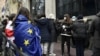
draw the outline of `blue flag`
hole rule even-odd
[[[29,56],[41,56],[42,54],[42,52],[40,44],[40,39],[39,35],[40,37],[39,33],[39,29],[34,25],[32,25],[30,21],[28,21],[27,17],[24,16],[24,15],[21,15],[17,16],[17,17],[15,21],[14,33],[15,39],[15,43],[20,50],[21,51]]]

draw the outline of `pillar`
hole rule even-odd
[[[30,11],[30,0],[22,0],[22,6],[28,8]]]
[[[52,14],[54,15],[54,19],[56,19],[56,0],[45,0],[45,13],[47,18],[51,16],[49,15]]]

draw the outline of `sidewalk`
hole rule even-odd
[[[56,56],[61,56],[61,44],[62,43],[58,42],[55,44],[55,48],[54,53],[56,53]],[[90,50],[85,50],[85,54],[84,52],[85,56],[92,56],[92,51]],[[72,48],[71,46],[71,53],[70,51],[71,55],[72,56],[76,56],[76,52],[75,48]],[[67,50],[66,52],[67,49],[65,44],[65,56],[67,56]]]

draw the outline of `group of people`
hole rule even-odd
[[[93,41],[93,46],[92,44],[93,50],[92,48],[93,53],[92,56],[100,56],[100,41],[99,43],[100,39],[99,41],[100,37],[99,34],[100,36],[100,29],[99,31],[100,27],[99,29],[100,21],[100,12],[98,13],[93,17],[95,18],[91,18],[91,20],[89,23],[90,18],[89,21],[87,18],[87,21],[85,21],[82,14],[80,14],[77,18],[76,20],[76,17],[74,21],[73,22],[68,14],[66,14],[64,16],[64,21],[62,22],[61,23],[62,28],[60,29],[62,30],[61,33],[62,39],[61,37],[62,41],[61,39],[62,56],[64,56],[64,45],[66,41],[67,48],[67,52],[68,56],[72,56],[70,54],[70,40],[71,38],[74,45],[75,45],[76,51],[76,56],[84,56],[84,54],[85,48],[89,47],[90,38],[93,37],[94,37],[92,43]]]
[[[58,35],[61,35],[61,46],[62,56],[66,56],[64,54],[64,46],[66,41],[67,48],[67,52],[68,56],[71,56],[70,52],[70,48],[71,40],[70,42],[71,38],[75,46],[76,50],[76,56],[84,56],[84,51],[91,36],[92,36],[96,37],[94,39],[94,43],[93,48],[94,46],[93,52],[93,56],[100,56],[100,46],[99,39],[100,35],[99,37],[100,32],[98,31],[100,31],[99,24],[100,13],[99,12],[96,16],[96,19],[93,20],[90,26],[86,21],[83,20],[83,15],[79,15],[75,21],[72,21],[69,14],[65,14],[63,19],[64,19],[61,23],[60,21],[59,27],[57,23],[58,21],[57,19],[57,21],[53,19],[54,18],[46,18],[45,14],[43,14],[37,15],[37,19],[31,20],[34,18],[32,18],[28,9],[24,7],[21,7],[18,12],[17,14],[12,14],[6,17],[9,19],[4,20],[2,23],[4,26],[0,32],[1,33],[2,31],[7,38],[7,40],[9,40],[14,43],[15,43],[18,49],[22,52],[23,52],[24,56],[48,56],[49,53],[49,56],[56,56],[56,54],[54,52],[54,45],[56,44]],[[16,56],[20,56],[19,53],[15,52]],[[8,43],[7,41],[6,46],[9,47],[9,42]],[[1,36],[0,38],[1,42],[2,40]],[[0,43],[1,46],[3,44],[1,43]],[[0,37],[1,35],[2,36],[1,34]]]
[[[55,37],[55,31],[54,24],[54,20],[50,18],[46,18],[45,14],[43,14],[37,15],[37,19],[31,20],[34,18],[32,18],[28,9],[24,7],[21,7],[18,12],[19,13],[15,14],[14,13],[7,16],[5,17],[8,19],[4,19],[2,23],[4,27],[1,29],[3,29],[2,33],[3,32],[7,39],[8,40],[9,40],[15,44],[16,44],[17,48],[22,52],[24,56],[40,56],[55,55],[57,54],[54,54],[53,49],[54,51],[54,45],[57,40]],[[8,41],[6,44],[5,42],[6,48],[7,48],[11,47],[10,46]],[[14,51],[16,55],[17,56],[21,55],[19,53]]]
[[[68,56],[71,56],[70,52],[71,40],[72,38],[72,42],[75,46],[76,50],[76,56],[84,56],[85,45],[88,40],[89,42],[88,38],[89,40],[88,30],[89,26],[88,23],[83,20],[83,15],[80,14],[77,18],[78,19],[74,18],[77,19],[73,21],[73,19],[72,21],[69,14],[65,14],[64,16],[64,20],[65,21],[61,22],[61,37],[62,35],[61,40],[61,44],[62,56],[64,56],[64,45],[66,41],[67,48],[67,52]]]
[[[40,35],[40,31],[38,27],[36,26],[35,22],[32,21],[32,16],[31,18],[30,13],[28,9],[24,7],[21,7],[18,12],[17,14],[12,14],[7,16],[6,15],[7,19],[4,19],[2,23],[3,24],[3,28],[1,29],[3,29],[2,33],[5,33],[3,35],[7,37],[5,38],[15,44],[16,44],[16,45],[19,50],[19,52],[21,51],[23,55],[24,56],[42,56],[42,51],[40,43],[40,39],[41,39]],[[22,54],[19,53],[15,50],[14,52],[16,56],[20,56]],[[11,46],[9,44],[9,43],[7,40],[7,43],[5,43],[6,48]],[[6,54],[5,56],[7,56]]]

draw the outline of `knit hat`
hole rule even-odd
[[[76,18],[79,19],[83,19],[83,15],[80,15]]]

